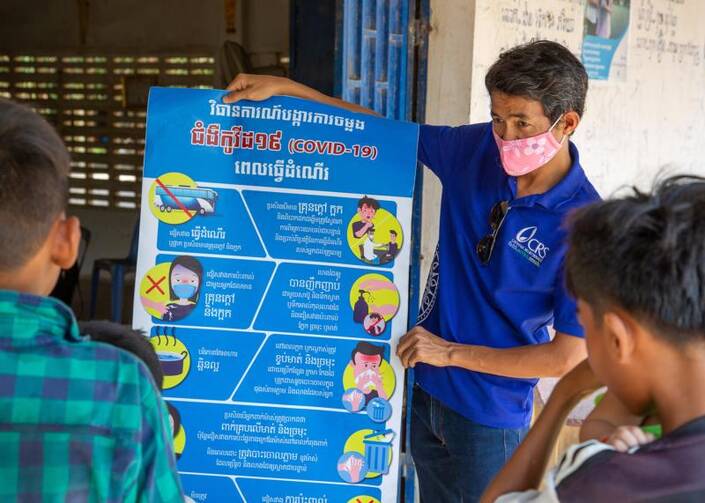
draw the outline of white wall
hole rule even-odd
[[[428,72],[426,103],[426,123],[433,124],[460,125],[466,123],[470,114],[473,35],[473,29],[475,10],[475,0],[431,0],[431,29],[429,33]],[[432,260],[438,237],[438,217],[440,209],[441,186],[437,178],[430,170],[424,169],[424,182],[421,255],[421,278],[424,285]]]
[[[607,197],[622,186],[635,184],[647,189],[661,169],[705,175],[705,164],[700,160],[699,151],[705,132],[705,0],[632,0],[628,36],[623,43],[627,55],[626,78],[624,82],[591,80],[584,119],[574,138],[581,155],[581,161],[589,177],[602,195]],[[485,71],[502,49],[538,36],[563,42],[578,56],[581,50],[584,0],[477,0],[470,121],[488,121],[489,100],[482,81]],[[507,21],[506,13],[512,9],[533,13],[533,23],[526,27]],[[541,27],[541,11],[553,13],[554,19],[553,28]]]

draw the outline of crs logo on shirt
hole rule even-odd
[[[529,226],[523,228],[518,231],[514,238],[509,242],[509,246],[536,266],[540,266],[550,250],[537,236],[538,230],[537,226]]]

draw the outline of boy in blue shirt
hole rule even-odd
[[[486,74],[486,86],[491,98],[492,122],[455,127],[421,125],[418,158],[439,177],[443,187],[438,245],[421,308],[418,325],[401,339],[396,352],[405,366],[417,369],[411,433],[412,451],[420,481],[421,500],[427,502],[476,501],[524,436],[532,414],[532,393],[538,377],[563,375],[586,356],[582,329],[576,317],[576,304],[565,291],[562,270],[565,251],[562,221],[569,211],[600,198],[581,168],[577,149],[569,140],[581,121],[588,84],[586,70],[568,49],[554,42],[537,41],[504,52]],[[369,114],[368,109],[333,98],[289,80],[265,76],[239,75],[230,85],[226,101],[265,99],[274,94],[297,96]],[[551,324],[557,332],[551,340],[548,328]]]

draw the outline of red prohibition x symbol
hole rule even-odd
[[[166,276],[163,276],[156,281],[148,274],[146,278],[150,281],[151,285],[147,290],[146,293],[149,294],[152,290],[157,289],[163,296],[165,293],[159,285],[166,279]]]
[[[156,182],[166,193],[175,203],[177,206],[191,218],[196,214],[196,211],[189,211],[186,207],[170,190],[158,177]]]

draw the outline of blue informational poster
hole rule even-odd
[[[196,502],[312,502],[375,503],[397,501],[404,372],[393,351],[407,324],[412,199],[419,127],[288,97],[276,97],[261,103],[222,104],[223,91],[152,88],[149,98],[133,327],[143,330],[156,350],[165,375],[163,392],[168,404],[177,462],[187,497]]]
[[[586,0],[584,21],[584,32],[581,58],[590,79],[599,80],[626,81],[626,76],[628,45],[628,30],[630,15],[630,0]]]

